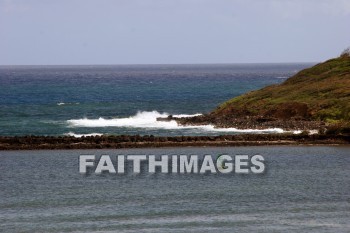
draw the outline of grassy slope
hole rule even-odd
[[[268,86],[262,89],[250,92],[232,99],[219,106],[212,114],[218,116],[226,116],[252,115],[268,117],[276,117],[276,109],[281,112],[285,111],[286,106],[292,109],[294,105],[302,104],[307,107],[307,114],[306,118],[318,120],[332,121],[343,120],[350,121],[350,56],[342,56],[316,65],[312,67],[301,71],[281,84]]]

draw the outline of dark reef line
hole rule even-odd
[[[336,135],[318,134],[310,135],[303,133],[301,134],[251,134],[231,135],[209,136],[182,136],[162,137],[150,135],[115,135],[89,136],[78,138],[70,136],[55,137],[51,136],[16,136],[14,137],[0,136],[0,150],[34,150],[45,149],[49,150],[58,149],[108,149],[131,148],[150,148],[165,147],[212,146],[253,146],[276,145],[350,145],[350,135]]]

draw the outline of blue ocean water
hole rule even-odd
[[[108,150],[0,151],[0,232],[302,232],[350,232],[349,146],[270,146],[266,147],[223,147],[153,148]],[[241,94],[267,85],[280,83],[298,71],[313,64],[229,64],[225,65],[82,66],[46,66],[0,67],[0,135],[56,135],[115,134],[192,135],[204,134],[240,133],[236,130],[213,129],[209,126],[195,127],[182,127],[173,122],[155,122],[157,116],[199,114],[208,112],[224,101]],[[242,175],[234,174],[150,174],[146,173],[119,175],[105,174],[84,176],[79,173],[78,157],[82,154],[108,155],[113,156],[118,154],[177,155],[261,154],[266,159],[267,173]]]
[[[349,183],[350,167],[349,147],[335,146],[310,147],[306,146],[272,146],[268,147],[239,147],[213,148],[209,147],[108,150],[68,150],[46,151],[0,151],[0,232],[199,232],[273,232],[324,233],[328,232],[341,233],[350,232],[350,188]],[[209,154],[215,156],[222,153],[230,155],[245,154],[249,155],[260,154],[266,159],[266,173],[262,174],[158,174],[142,173],[138,175],[132,173],[123,175],[109,174],[84,176],[79,173],[78,156],[81,154],[110,155],[112,159],[118,154],[129,155],[133,154],[158,155],[169,154],[204,155]]]
[[[0,135],[46,135],[119,134],[189,135],[207,134],[218,134],[223,133],[210,127],[193,128],[179,127],[174,122],[164,123],[155,122],[156,117],[162,116],[183,114],[188,115],[206,113],[214,109],[222,102],[249,91],[263,87],[267,85],[280,83],[298,71],[312,65],[308,63],[301,64],[227,64],[205,65],[121,65],[99,66],[0,66]],[[224,133],[238,133],[234,129]]]

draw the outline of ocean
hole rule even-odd
[[[0,135],[6,136],[25,135],[45,135],[56,136],[71,135],[76,136],[105,134],[110,135],[132,134],[168,136],[183,135],[211,135],[256,132],[249,129],[242,130],[232,129],[216,129],[209,125],[194,127],[179,126],[174,122],[157,122],[156,118],[170,115],[179,116],[190,116],[209,112],[225,101],[242,94],[268,85],[281,83],[286,79],[301,70],[312,65],[311,63],[291,64],[229,64],[195,65],[123,65],[89,66],[0,66]],[[277,129],[267,129],[257,133],[272,132],[281,132]]]
[[[270,146],[268,147],[233,147],[213,148],[209,147],[105,150],[8,151],[0,151],[0,232],[163,232],[296,232],[301,233],[350,232],[350,188],[349,184],[350,170],[349,146]],[[215,157],[220,154],[236,155],[243,154],[252,155],[259,154],[265,157],[266,169],[265,174],[167,174],[142,172],[138,175],[133,173],[121,174],[83,175],[79,173],[78,157],[80,154],[107,155],[114,156],[121,154],[127,155],[136,154],[155,155],[194,154],[199,156],[209,154]]]
[[[349,146],[275,146],[251,147],[189,147],[100,150],[60,150],[0,151],[0,232],[243,232],[350,232],[350,169]],[[280,132],[280,129],[267,129],[260,131],[215,128],[210,125],[191,127],[180,126],[173,122],[157,122],[156,117],[177,116],[190,116],[209,112],[228,99],[265,86],[280,83],[300,70],[313,65],[309,63],[297,64],[232,64],[198,65],[46,66],[0,66],[0,136],[39,135],[61,136],[68,135],[79,137],[86,135],[125,135],[129,134],[169,136],[182,135],[213,135],[226,134]],[[103,173],[83,175],[79,173],[79,155],[109,155],[210,155],[216,157],[221,154],[236,155],[261,155],[265,158],[266,170],[264,174],[150,174],[146,172],[139,174],[129,173],[121,175]]]

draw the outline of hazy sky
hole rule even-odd
[[[0,65],[35,64],[132,64],[207,63],[278,62],[317,62],[339,55],[341,51],[350,45],[350,0],[0,0]]]

